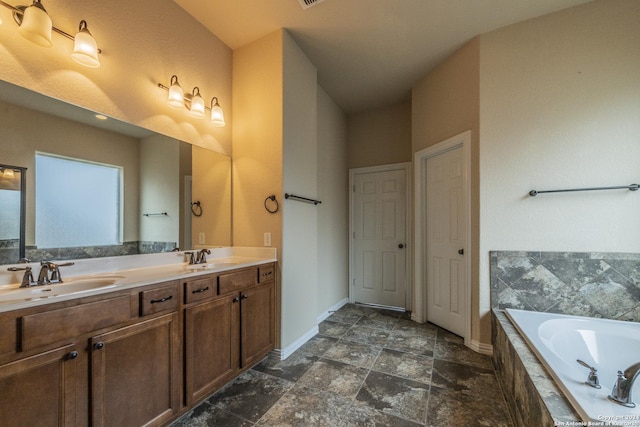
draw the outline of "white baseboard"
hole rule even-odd
[[[283,349],[276,349],[271,352],[281,360],[285,360],[286,359],[309,340],[319,333],[319,329],[318,325],[336,311],[338,310],[348,303],[348,298],[343,299],[318,316],[317,321],[317,325],[285,348]]]
[[[275,349],[274,352],[281,360],[285,360],[298,349],[313,337],[318,334],[319,330],[317,325],[296,340],[285,348],[283,349]]]
[[[344,298],[344,299],[340,301],[318,316],[317,321],[318,324],[327,319],[333,312],[337,311],[349,302],[349,298]]]
[[[477,352],[483,354],[491,356],[493,353],[493,347],[491,344],[481,343],[475,340],[470,340],[468,344],[468,347]]]

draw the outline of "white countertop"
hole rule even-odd
[[[256,248],[229,247],[225,248],[212,248],[206,264],[189,265],[183,252],[73,260],[74,266],[59,267],[64,283],[19,289],[24,271],[12,272],[6,270],[10,267],[24,267],[30,264],[36,279],[40,267],[39,263],[6,265],[0,267],[0,312],[8,311],[47,304],[128,289],[155,283],[205,275],[277,261],[277,253],[275,248]],[[66,293],[65,286],[73,287],[92,282],[103,282],[109,285]],[[14,299],[10,295],[24,289],[32,290],[34,294],[26,298]]]

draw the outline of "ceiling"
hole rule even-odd
[[[409,99],[411,87],[439,63],[475,36],[498,28],[590,1],[586,0],[322,0],[304,11],[298,0],[173,0],[232,49],[239,48],[280,28],[286,28],[311,61],[317,67],[319,84],[346,113],[365,111]]]

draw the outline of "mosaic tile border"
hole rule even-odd
[[[490,257],[491,308],[498,309],[510,308],[631,321],[640,321],[640,254],[630,253],[543,252],[521,251],[491,251]]]

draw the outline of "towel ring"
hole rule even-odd
[[[266,198],[264,202],[264,206],[267,211],[268,212],[272,214],[278,212],[279,208],[279,204],[277,200],[275,195],[271,195]],[[269,199],[270,200],[275,203],[275,208],[271,209],[269,208],[268,203]]]
[[[191,203],[191,210],[194,216],[198,217],[202,216],[203,211],[202,208],[201,203],[200,201],[196,201]]]

